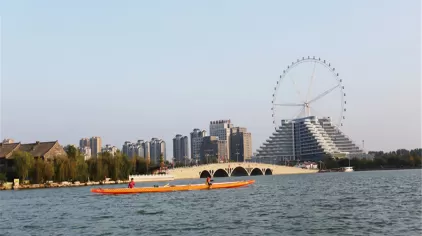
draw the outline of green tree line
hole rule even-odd
[[[157,169],[157,166],[151,163],[147,159],[136,157],[130,159],[118,150],[114,155],[107,152],[100,153],[97,157],[85,161],[83,154],[78,149],[73,146],[67,146],[65,149],[67,156],[57,156],[49,160],[45,160],[38,158],[34,158],[30,153],[26,152],[17,151],[12,154],[12,158],[14,163],[13,172],[8,172],[6,178],[6,173],[0,173],[0,180],[18,178],[22,181],[28,180],[32,183],[44,183],[47,181],[61,182],[66,181],[78,181],[82,182],[93,181],[101,181],[110,178],[113,180],[127,180],[130,174],[148,174]],[[163,156],[159,160],[163,162]]]
[[[368,152],[375,157],[372,159],[368,159],[354,158],[350,160],[350,165],[354,167],[355,170],[385,169],[393,169],[416,168],[421,168],[422,149],[412,149],[414,150],[398,149],[400,150],[389,152],[384,152],[380,151],[376,152]],[[345,158],[334,158],[328,157],[323,160],[324,168],[330,169],[348,166],[349,164],[349,159]]]

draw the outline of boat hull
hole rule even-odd
[[[99,194],[110,194],[114,195],[119,194],[126,194],[149,193],[169,192],[180,191],[206,190],[220,189],[235,188],[243,187],[254,183],[256,180],[248,180],[246,181],[229,182],[219,183],[213,183],[210,189],[206,184],[179,185],[171,186],[148,187],[130,188],[115,188],[103,189],[101,188],[91,189],[91,192]]]

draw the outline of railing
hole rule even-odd
[[[141,177],[156,176],[169,176],[169,174],[147,174],[145,175],[128,175],[131,177]]]
[[[238,166],[247,167],[250,165],[251,167],[254,166],[263,165],[261,164],[268,165],[276,165],[274,164],[264,163],[248,161],[246,162],[234,162],[218,163],[214,163],[204,164],[193,166],[189,166],[183,167],[185,166],[176,167],[172,169],[170,169],[169,168],[170,174],[172,170],[185,169],[193,169],[199,167],[199,168],[203,166],[210,165],[222,165],[229,166],[229,164],[231,168],[234,167],[234,168]]]

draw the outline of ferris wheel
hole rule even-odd
[[[280,125],[281,120],[288,120],[315,115],[321,117],[330,117],[332,123],[338,127],[343,125],[344,115],[346,111],[346,102],[343,82],[336,70],[329,62],[320,58],[312,57],[307,56],[297,60],[289,65],[283,71],[276,84],[272,98],[272,109],[273,124],[276,130]]]

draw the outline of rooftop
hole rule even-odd
[[[32,156],[36,157],[40,157],[44,155],[53,148],[56,143],[58,143],[58,141],[46,142],[40,142],[36,141],[38,142],[25,144],[17,143],[13,143],[7,144],[1,143],[0,146],[0,158],[9,158],[11,157],[13,152],[16,151],[20,151],[29,152]]]

